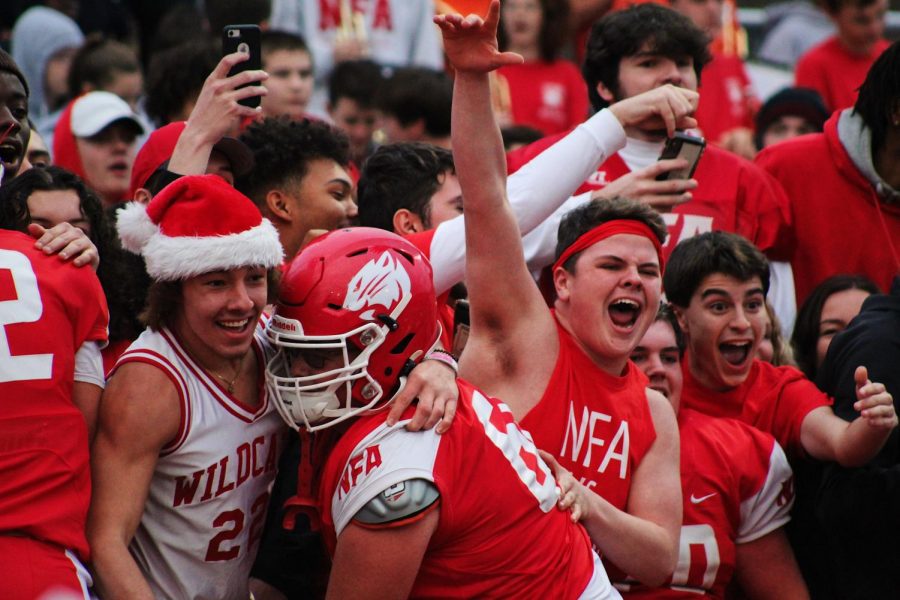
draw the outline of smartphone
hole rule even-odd
[[[226,25],[222,33],[222,51],[224,56],[239,51],[249,54],[249,59],[233,67],[229,73],[229,77],[244,71],[261,69],[260,28],[256,25]],[[257,95],[238,101],[242,105],[254,108],[260,106],[261,96]],[[239,87],[246,87],[246,85],[257,85],[257,83],[244,85]]]
[[[466,299],[459,299],[455,302],[454,309],[454,327],[452,347],[451,352],[456,356],[460,356],[465,347],[468,338],[470,327],[470,317],[469,304]]]
[[[668,139],[658,160],[681,158],[688,160],[688,166],[682,169],[676,169],[659,174],[656,179],[661,181],[671,179],[690,179],[693,175],[706,144],[704,138],[692,136],[681,132],[676,132],[674,136]]]

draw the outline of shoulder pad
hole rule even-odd
[[[430,507],[440,498],[440,494],[434,483],[424,479],[416,478],[397,483],[383,491],[373,498],[356,513],[353,519],[367,525],[383,525],[412,517]]]

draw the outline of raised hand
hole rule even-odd
[[[473,14],[466,17],[454,14],[438,15],[434,17],[434,21],[442,31],[445,53],[452,66],[458,71],[478,72],[482,73],[491,71],[505,65],[523,63],[523,56],[509,52],[499,52],[497,38],[500,4],[499,0],[492,0],[488,13],[485,19]]]
[[[866,367],[858,366],[854,374],[857,400],[854,407],[870,426],[885,429],[891,429],[898,425],[898,419],[891,394],[887,392],[883,384],[869,381]]]
[[[601,189],[594,192],[591,198],[609,199],[615,197],[626,197],[647,204],[660,213],[668,212],[676,206],[688,201],[692,198],[691,190],[697,187],[697,181],[693,179],[675,179],[656,181],[658,174],[687,167],[687,160],[679,158],[659,161],[646,167],[627,174],[611,182]]]

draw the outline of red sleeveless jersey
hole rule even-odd
[[[624,374],[618,378],[599,369],[578,346],[569,333],[557,322],[560,346],[556,366],[542,398],[521,421],[521,426],[531,433],[537,447],[551,453],[586,486],[620,509],[625,510],[633,472],[656,438],[655,429],[646,396],[647,378],[630,360]]]

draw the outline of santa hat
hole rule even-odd
[[[180,178],[166,187],[146,205],[134,202],[119,210],[117,226],[123,247],[144,257],[148,274],[157,281],[175,281],[210,272],[252,266],[276,267],[282,263],[284,255],[276,229],[249,199],[215,175],[195,175]]]

